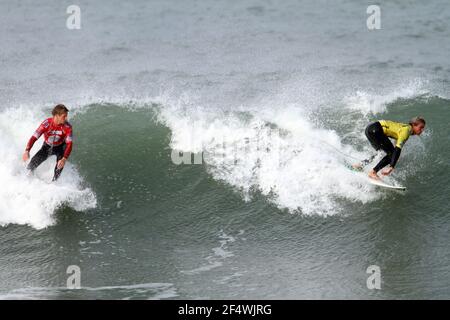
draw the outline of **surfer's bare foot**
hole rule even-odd
[[[384,174],[385,176],[390,174],[391,172],[392,174],[393,168],[391,167],[388,168],[383,170],[382,172],[383,176]]]
[[[358,163],[354,164],[352,164],[352,168],[357,171],[362,171],[363,169],[363,168],[362,164]]]
[[[368,174],[369,178],[376,180],[381,180],[381,179],[374,170],[371,170]]]

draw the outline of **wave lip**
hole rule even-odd
[[[372,114],[385,113],[388,105],[399,99],[409,99],[430,93],[425,88],[425,81],[419,79],[415,79],[408,82],[387,94],[380,94],[367,92],[359,89],[355,94],[345,97],[344,101],[348,108],[360,112],[364,115]]]

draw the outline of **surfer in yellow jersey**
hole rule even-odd
[[[410,135],[420,135],[424,130],[426,122],[422,117],[415,117],[407,124],[386,120],[379,120],[368,125],[364,133],[375,150],[383,150],[387,155],[368,173],[369,177],[376,180],[381,180],[377,173],[381,169],[388,165],[390,166],[381,172],[384,175],[389,175],[393,170],[398,160],[403,146],[408,139]],[[362,169],[362,165],[370,161],[365,160],[362,164],[358,164],[352,165],[356,169]],[[390,137],[396,140],[395,148],[389,139]]]

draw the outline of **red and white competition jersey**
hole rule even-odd
[[[72,127],[69,122],[66,121],[65,123],[58,125],[53,122],[53,118],[48,118],[42,122],[28,142],[26,149],[26,151],[30,151],[35,141],[43,134],[45,143],[49,145],[54,147],[62,145],[64,143],[66,143],[66,148],[63,156],[67,159],[70,154],[72,147]]]

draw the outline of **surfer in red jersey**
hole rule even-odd
[[[54,176],[52,181],[56,181],[60,175],[69,156],[72,150],[72,126],[67,120],[69,110],[63,104],[58,104],[53,108],[52,113],[53,117],[43,121],[29,140],[22,158],[26,162],[30,157],[30,151],[34,143],[38,140],[41,135],[44,135],[44,142],[41,148],[33,157],[27,167],[28,170],[33,171],[51,155],[56,155],[57,161],[54,171]]]

